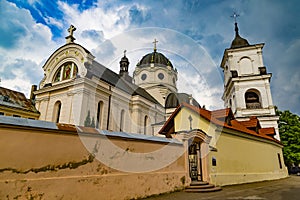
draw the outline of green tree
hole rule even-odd
[[[95,120],[93,116],[92,121],[90,115],[90,111],[88,111],[88,113],[84,122],[84,126],[87,127],[93,127],[94,129],[95,125]]]
[[[86,127],[90,127],[91,125],[90,111],[88,109],[88,113],[84,122],[84,126]]]
[[[95,121],[94,117],[92,118],[91,127],[95,128]]]
[[[283,152],[285,163],[290,168],[293,164],[298,165],[300,162],[300,125],[299,116],[290,112],[291,111],[280,111],[278,110],[276,111],[279,116],[279,130],[281,141],[284,145]]]

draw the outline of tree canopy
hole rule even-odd
[[[95,125],[95,121],[93,116],[92,121],[90,116],[90,112],[88,109],[88,113],[84,122],[84,126],[87,127],[93,127],[94,129]]]
[[[292,113],[289,111],[281,111],[277,110],[277,114],[279,115],[279,130],[281,141],[284,145],[283,152],[284,159],[287,166],[292,166],[293,164],[298,165],[300,162],[300,119],[297,115]]]

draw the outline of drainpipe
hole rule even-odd
[[[34,103],[35,100],[35,96],[34,92],[37,91],[37,85],[32,85],[31,88],[30,96],[30,100]]]
[[[109,96],[108,104],[108,108],[107,123],[107,130],[109,130],[110,115],[111,103],[111,93]],[[111,91],[111,86],[109,86],[109,91]]]

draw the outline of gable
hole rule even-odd
[[[86,66],[85,68],[85,63],[91,63],[95,57],[88,51],[80,45],[73,43],[71,44],[67,44],[63,46],[58,49],[50,56],[46,62],[43,67],[44,73],[44,77],[41,82],[40,84],[40,88],[43,88],[45,86],[55,84],[54,82],[55,77],[62,66],[66,64],[67,63],[74,63],[74,65],[76,65],[78,71],[77,74],[78,76],[83,77],[86,75],[87,71]]]

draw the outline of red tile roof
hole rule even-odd
[[[39,113],[35,107],[33,103],[30,99],[27,99],[23,93],[12,90],[6,88],[0,87],[0,105],[7,107],[11,107],[25,110],[30,112]]]
[[[191,105],[186,103],[182,103],[181,105],[177,107],[177,108],[165,123],[164,125],[159,132],[159,134],[166,134],[168,133],[170,128],[171,128],[169,124],[173,123],[174,118],[183,107],[187,108],[197,113],[202,117],[218,126],[221,126],[225,128],[241,132],[250,135],[261,138],[270,140],[278,143],[281,144],[281,142],[271,136],[272,135],[266,134],[259,134],[256,132],[247,128],[240,122],[236,120],[231,120],[231,125],[228,124],[216,118],[215,116],[225,116],[220,114],[224,111],[220,110],[222,111],[219,110],[214,113],[216,114],[211,114],[215,112],[214,111],[210,111],[200,108]],[[232,112],[225,109],[225,114]],[[267,130],[263,130],[263,132],[267,132]]]
[[[275,135],[275,131],[274,127],[270,127],[268,128],[263,128],[259,129],[259,134],[271,136],[274,136]]]
[[[232,112],[230,108],[224,108],[226,109],[222,109],[211,111],[212,116],[218,119],[220,118],[224,118],[230,116],[228,115],[232,114]]]
[[[250,128],[257,127],[259,124],[259,122],[257,118],[255,117],[251,117],[250,120],[244,121],[240,121],[241,124],[246,127]]]
[[[71,131],[76,132],[77,130],[75,125],[69,124],[58,123],[56,124],[59,130],[67,131]]]

